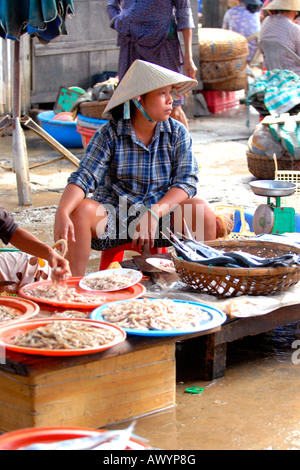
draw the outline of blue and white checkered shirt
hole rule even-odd
[[[93,193],[92,198],[103,204],[111,204],[117,209],[121,198],[127,198],[129,206],[135,204],[150,207],[159,201],[171,187],[178,187],[182,189],[192,198],[196,193],[198,180],[198,165],[192,150],[192,143],[189,133],[183,125],[170,117],[167,121],[158,122],[155,131],[151,144],[147,147],[136,137],[130,120],[110,121],[102,126],[94,135],[90,141],[85,155],[81,161],[78,169],[69,176],[68,183],[74,183],[81,188],[87,197],[89,193]]]

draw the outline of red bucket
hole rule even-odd
[[[85,150],[86,149],[89,142],[92,137],[97,130],[98,129],[88,128],[87,128],[80,126],[77,123],[77,132],[81,134],[82,143]]]

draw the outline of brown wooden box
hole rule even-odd
[[[70,358],[47,358],[11,353],[7,353],[7,364],[0,367],[0,430],[5,432],[27,427],[61,426],[100,427],[175,405],[175,345],[173,341],[149,343],[147,348],[133,347],[127,340],[124,344],[95,355]]]

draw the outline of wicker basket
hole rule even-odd
[[[101,119],[102,117],[103,112],[108,103],[108,99],[104,101],[82,102],[79,106],[79,113],[86,117],[92,118],[95,119]]]
[[[173,254],[173,259],[175,266],[177,272],[183,281],[194,289],[207,294],[211,294],[223,297],[231,297],[241,295],[271,295],[288,289],[296,284],[300,279],[300,266],[265,268],[233,268],[208,266],[180,259],[174,251]],[[225,240],[207,243],[207,245],[226,251],[234,251],[238,250],[266,258],[283,255],[290,252],[300,254],[300,249],[292,247],[288,245],[271,242],[264,242],[256,240],[246,239],[244,240]]]
[[[258,179],[263,179],[275,180],[275,165],[273,157],[268,156],[264,155],[255,154],[249,151],[246,152],[247,158],[248,168],[251,174]],[[290,155],[279,157],[277,161],[278,170],[289,170],[300,171],[300,160],[296,160]]]
[[[203,89],[207,91],[236,91],[244,89],[247,89],[248,81],[247,76],[243,73],[230,77],[225,78],[227,79],[221,79],[211,80],[207,81],[203,80]]]
[[[245,70],[247,64],[246,61],[247,55],[242,56],[242,57],[230,60],[213,62],[215,61],[204,61],[200,63],[200,69],[201,79],[205,81],[220,79],[224,79],[234,77],[239,73]]]
[[[219,28],[200,28],[199,33],[199,44],[200,64],[204,61],[226,61],[249,55],[248,43],[246,38],[242,35],[233,31],[231,31]]]

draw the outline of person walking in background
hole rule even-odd
[[[260,18],[261,0],[239,0],[238,5],[228,10],[225,14],[223,19],[222,28],[236,32],[242,35],[248,39],[256,33],[260,32],[261,23]],[[248,44],[249,46],[249,54],[247,58],[247,62],[250,63],[258,47],[258,42],[257,37],[249,40]]]
[[[300,26],[297,24],[296,19],[300,11],[300,0],[274,0],[263,7],[264,11],[268,11],[269,15],[262,21],[261,36],[261,40],[268,40],[280,43],[293,51],[298,56],[300,56]],[[299,61],[290,57],[284,52],[278,52],[280,55],[280,60],[284,70],[288,70],[300,75],[300,66]]]
[[[118,32],[118,46],[120,47],[118,73],[120,82],[135,59],[141,59],[180,73],[184,73],[191,78],[195,78],[197,68],[193,60],[192,49],[192,29],[194,25],[190,0],[145,0],[141,1],[131,0],[109,0],[107,7],[111,27]],[[173,104],[172,117],[180,121],[188,128],[187,118],[182,108],[184,97],[180,97],[175,100]],[[181,48],[178,31],[182,32],[184,44],[184,55]]]

